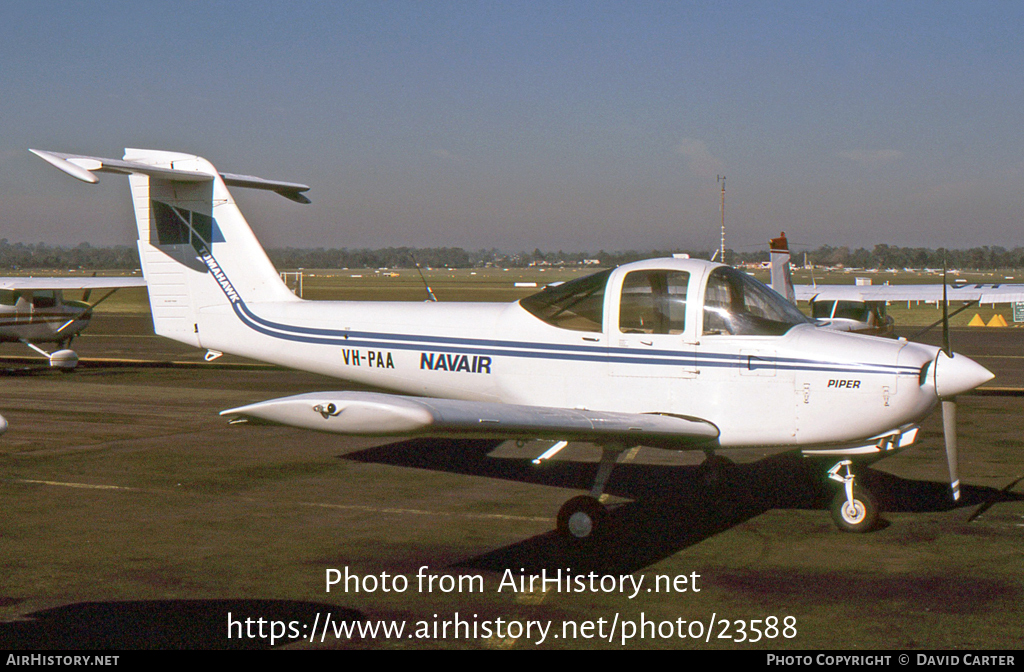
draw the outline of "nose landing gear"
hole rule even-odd
[[[852,460],[842,460],[833,466],[828,473],[828,477],[832,480],[842,484],[843,488],[837,493],[831,504],[831,511],[833,519],[839,529],[847,532],[864,533],[873,530],[878,524],[879,509],[874,499],[868,491],[855,485],[855,474],[851,471]]]

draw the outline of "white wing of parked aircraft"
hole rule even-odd
[[[92,290],[115,289],[147,286],[143,277],[122,277],[118,276],[110,277],[52,277],[12,276],[10,277],[0,277],[0,290],[19,291],[17,290],[30,291],[41,290],[48,291],[59,290],[63,291],[80,290],[88,291]]]
[[[842,285],[794,285],[796,299],[805,301],[836,300],[873,302],[871,301],[916,301],[935,302],[943,300],[943,284],[934,284]],[[954,302],[972,301],[983,304],[992,303],[1008,303],[1024,301],[1024,284],[978,283],[951,283],[946,285],[949,301]]]
[[[147,285],[143,277],[14,277],[0,277],[0,342],[19,342],[46,357],[51,366],[67,371],[75,369],[78,362],[78,355],[68,348],[73,339],[88,326],[96,306],[119,289]],[[98,300],[89,304],[88,298],[93,290],[111,290]],[[64,291],[83,291],[83,300],[69,300],[64,295]],[[59,349],[54,352],[47,352],[39,344],[54,343]]]
[[[199,156],[128,148],[122,161],[35,151],[54,166],[84,181],[95,182],[94,172],[128,173],[139,234],[139,251],[157,333],[188,344],[371,385],[388,393],[326,391],[262,401],[222,412],[237,422],[271,422],[348,435],[511,438],[591,441],[603,449],[591,493],[569,500],[558,514],[558,529],[576,538],[591,538],[602,530],[608,515],[599,498],[621,452],[635,445],[706,452],[709,465],[721,464],[716,453],[751,446],[834,458],[828,477],[843,485],[833,504],[833,516],[840,528],[862,532],[874,526],[878,509],[869,493],[856,484],[853,461],[876,459],[910,446],[918,435],[918,423],[939,404],[990,379],[992,374],[968,358],[927,345],[820,330],[789,303],[746,274],[724,265],[695,259],[667,258],[636,262],[552,287],[514,303],[382,302],[303,301],[286,288],[234,202],[228,185],[269,189],[304,203],[306,186],[248,178],[232,181]],[[955,497],[959,494],[955,449],[947,453]]]

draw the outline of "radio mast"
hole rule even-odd
[[[726,176],[718,175],[717,180],[721,185],[721,198],[720,203],[721,225],[721,241],[719,253],[719,260],[721,263],[725,263],[724,254],[725,256],[725,231],[724,214],[725,192],[725,184]]]

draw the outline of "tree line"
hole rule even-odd
[[[696,258],[709,258],[712,253],[706,250],[670,250],[573,252],[536,250],[510,253],[491,248],[471,251],[456,247],[421,248],[391,247],[378,249],[296,248],[268,249],[267,254],[278,269],[411,268],[418,264],[425,268],[522,267],[533,265],[573,265],[597,262],[605,268],[641,259],[685,252]],[[794,263],[802,265],[806,256],[807,263],[819,266],[840,266],[858,268],[941,268],[944,264],[950,268],[987,270],[998,269],[1024,269],[1024,247],[1007,248],[996,246],[984,246],[957,250],[901,247],[879,244],[871,249],[823,246],[815,250],[793,252]],[[136,269],[140,266],[135,246],[94,247],[85,242],[73,247],[52,246],[44,244],[11,243],[5,238],[0,240],[0,269],[29,271],[37,269],[64,270]],[[768,251],[739,252],[726,249],[726,261],[732,264],[768,261]]]

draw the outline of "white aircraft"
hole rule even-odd
[[[0,277],[0,342],[20,342],[48,359],[50,366],[66,371],[72,371],[78,364],[78,355],[67,346],[88,326],[97,305],[121,288],[146,286],[144,278],[138,277]],[[83,300],[65,300],[63,291],[83,290]],[[111,290],[93,304],[87,302],[92,290]],[[55,343],[59,349],[51,353],[39,347],[39,343]]]
[[[812,316],[820,326],[836,330],[888,336],[894,333],[894,321],[886,312],[887,303],[895,301],[922,301],[930,303],[953,301],[963,303],[962,308],[977,304],[996,303],[1010,303],[1024,301],[1024,284],[955,282],[947,284],[823,285],[792,285],[790,273],[790,256],[785,232],[770,240],[771,270],[771,287],[789,298],[790,302],[805,301],[810,303]]]
[[[145,278],[117,277],[0,277],[0,342],[20,342],[48,359],[50,366],[66,372],[74,371],[78,363],[78,355],[67,345],[88,326],[96,306],[120,288],[145,286]],[[84,294],[82,301],[64,300],[63,291],[82,290]],[[107,289],[112,290],[94,303],[86,303],[93,289]],[[38,343],[55,343],[59,349],[48,353]],[[0,415],[0,435],[8,429],[8,421]]]
[[[993,378],[989,371],[966,357],[921,344],[818,329],[793,306],[748,275],[721,264],[686,258],[654,259],[628,264],[550,288],[514,303],[378,302],[305,301],[287,289],[235,204],[228,185],[269,189],[302,203],[307,186],[221,173],[202,157],[162,151],[127,149],[122,161],[32,150],[61,170],[87,182],[96,182],[95,171],[128,174],[139,233],[140,259],[147,282],[156,333],[217,353],[226,352],[374,386],[390,393],[323,391],[263,401],[221,412],[237,421],[270,422],[347,435],[540,439],[593,442],[603,449],[591,493],[570,499],[558,513],[558,530],[577,539],[595,538],[606,528],[608,513],[599,498],[621,452],[636,445],[705,452],[712,467],[721,462],[717,451],[760,446],[835,459],[828,476],[842,485],[833,503],[833,517],[842,529],[861,532],[873,528],[879,512],[871,494],[857,485],[852,463],[888,456],[915,443],[919,422],[938,405]],[[954,425],[947,424],[947,452],[954,498],[959,496]]]

